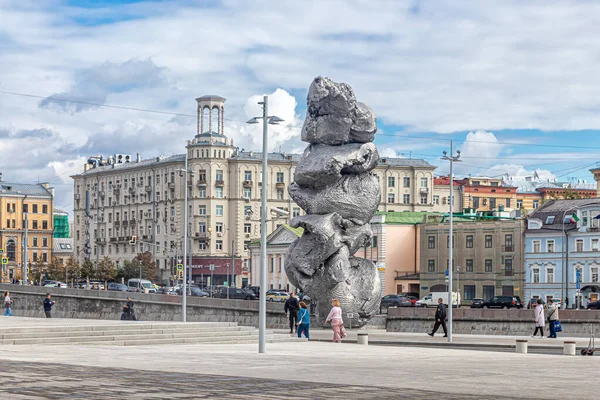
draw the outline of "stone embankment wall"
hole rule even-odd
[[[11,297],[14,301],[12,310],[15,316],[38,317],[43,317],[43,302],[46,293],[51,293],[56,303],[52,311],[53,318],[107,319],[120,319],[127,295],[133,299],[136,314],[140,320],[149,321],[182,321],[181,296],[176,296],[79,289],[68,289],[0,284],[1,296],[6,291],[11,291]],[[187,320],[193,322],[236,322],[240,325],[258,327],[258,314],[259,306],[258,301],[242,300],[232,300],[191,297],[187,296]],[[280,329],[289,328],[289,322],[283,311],[283,303],[267,303],[267,329]]]
[[[453,332],[459,334],[507,335],[512,336],[527,336],[532,334],[535,327],[533,320],[533,311],[512,309],[506,310],[461,308],[453,310]],[[427,332],[431,331],[434,321],[435,308],[427,308],[402,307],[398,308],[389,308],[385,329],[389,332]],[[564,330],[560,335],[571,337],[584,337],[589,336],[590,324],[595,324],[596,331],[600,332],[600,311],[592,310],[559,310],[559,317]],[[546,322],[545,333],[547,337],[549,333],[549,328]]]

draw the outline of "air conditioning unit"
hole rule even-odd
[[[222,232],[218,232],[217,235],[218,237],[222,237],[223,235],[223,233]]]
[[[172,217],[174,216],[170,217],[170,221],[174,221],[174,217]]]
[[[245,236],[246,238],[250,238],[250,234],[248,233],[246,233]]]
[[[147,216],[150,214],[148,212],[144,212],[144,216],[148,217]]]

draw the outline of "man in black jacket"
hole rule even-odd
[[[433,337],[441,324],[444,332],[444,337],[447,337],[446,316],[446,307],[443,303],[443,298],[438,298],[438,304],[435,315],[435,323],[432,332],[427,334]]]
[[[299,308],[299,301],[292,292],[289,297],[286,301],[284,307],[284,312],[287,316],[289,310],[290,333],[294,333],[296,328],[295,322],[296,324]]]

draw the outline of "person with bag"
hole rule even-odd
[[[543,329],[545,325],[544,313],[544,309],[543,304],[541,299],[537,299],[537,304],[534,304],[534,319],[536,326],[532,337],[536,336],[539,330],[541,334],[541,338],[545,338]]]
[[[447,333],[446,318],[447,314],[446,307],[443,303],[443,298],[438,298],[438,304],[435,315],[435,323],[432,332],[427,334],[432,337],[433,337],[441,325],[444,332],[444,337],[447,337]]]
[[[560,324],[559,319],[559,314],[557,306],[554,304],[551,298],[548,302],[548,306],[547,310],[548,314],[547,320],[548,320],[550,330],[550,334],[547,338],[557,338],[557,332],[556,327]]]
[[[303,332],[307,340],[310,340],[309,335],[310,319],[310,315],[307,304],[303,300],[300,303],[300,309],[298,313],[298,321],[296,322],[297,326],[297,332],[298,338],[301,338]]]
[[[11,307],[13,302],[10,297],[10,294],[7,290],[4,294],[4,300],[5,314],[4,312],[3,316],[13,316]]]
[[[344,330],[342,315],[341,304],[338,299],[332,299],[332,308],[329,314],[326,319],[326,323],[331,321],[331,327],[333,331],[333,342],[341,343],[342,338],[346,337],[345,328]]]

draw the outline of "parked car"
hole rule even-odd
[[[594,301],[596,302],[592,302],[587,305],[587,309],[590,310],[594,309],[596,310],[600,310],[600,301]]]
[[[392,295],[387,295],[382,298],[380,305],[380,314],[384,308],[385,309],[391,307],[410,307],[414,306],[409,297],[398,294],[390,294]]]
[[[483,302],[481,306],[483,308],[496,308],[501,309],[520,308],[520,303],[515,296],[495,296],[491,299]]]
[[[258,286],[247,286],[245,289],[252,291],[258,299],[260,296],[260,287]]]
[[[129,279],[127,284],[128,288],[128,291],[133,292],[156,293],[156,289],[154,285],[151,281],[143,279],[133,278],[135,279]]]
[[[270,292],[272,293],[267,292],[266,299],[266,301],[273,302],[284,302],[290,297],[290,293],[277,291],[275,292]]]
[[[127,285],[115,282],[112,282],[108,284],[108,290],[111,291],[127,291]]]
[[[227,298],[229,291],[229,298],[232,299],[255,300],[257,296],[253,292],[248,290],[236,288],[225,288],[221,290],[220,297],[223,298]]]
[[[415,297],[417,300],[420,299],[420,294],[417,292],[406,292],[404,293],[399,293],[399,295],[407,297]]]
[[[104,283],[96,281],[90,281],[90,288],[94,290],[104,290],[105,288],[105,287]]]
[[[42,286],[47,287],[53,287],[66,288],[68,287],[67,284],[59,281],[47,281],[47,283]]]
[[[482,307],[484,300],[481,298],[475,298],[471,301],[470,306],[470,308],[482,308]]]
[[[531,309],[533,308],[532,305],[533,303],[537,303],[538,298],[534,298],[530,299],[527,305],[527,309]],[[542,299],[542,304],[544,307],[545,310],[547,307],[547,306],[546,302]]]

